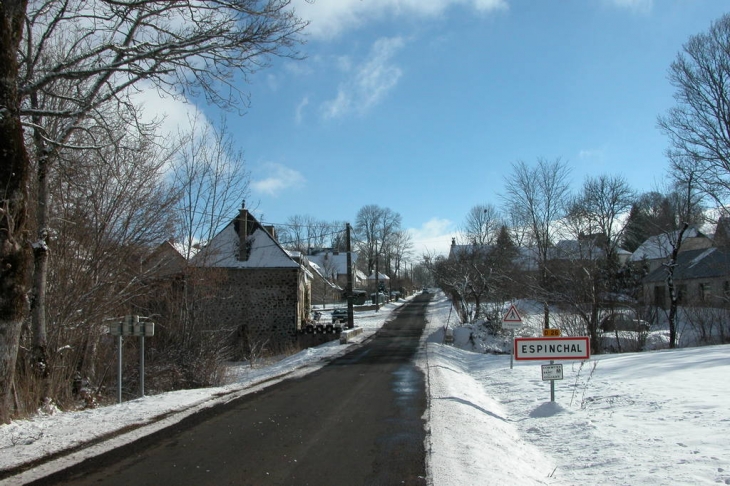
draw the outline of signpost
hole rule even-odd
[[[588,360],[590,355],[589,337],[538,337],[536,338],[518,338],[514,340],[514,355],[516,360],[550,360],[550,365],[542,365],[542,380],[551,382],[551,402],[555,402],[555,379],[563,379],[563,370],[561,364],[554,364],[554,360]]]
[[[550,364],[541,366],[542,376],[542,381],[563,380],[563,364]]]
[[[502,329],[511,329],[511,337],[514,345],[515,338],[514,333],[515,329],[519,329],[522,325],[522,320],[514,304],[512,304],[507,312],[502,319]],[[511,351],[510,356],[510,369],[514,368],[513,367],[513,354]]]
[[[514,354],[516,360],[585,360],[590,358],[589,337],[538,337],[536,338],[516,338],[514,342]]]
[[[127,315],[122,320],[113,322],[109,326],[109,333],[114,336],[117,336],[118,348],[118,385],[117,389],[118,399],[118,403],[122,403],[122,350],[123,336],[135,336],[140,338],[139,355],[140,370],[139,374],[140,396],[144,398],[144,345],[146,336],[154,336],[154,323],[147,318],[136,315]]]

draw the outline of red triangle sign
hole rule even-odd
[[[502,320],[504,322],[522,322],[522,320],[514,305],[511,305],[510,309],[508,311],[505,315]]]

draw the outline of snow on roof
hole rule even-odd
[[[192,259],[191,264],[197,266],[237,268],[293,268],[301,266],[273,239],[270,234],[262,229],[257,228],[247,240],[251,245],[248,259],[244,261],[238,260],[239,250],[239,237],[232,222],[212,239],[210,243]]]
[[[378,280],[389,280],[390,278],[386,275],[382,273],[378,272]],[[367,277],[368,280],[374,280],[376,279],[376,275],[374,271],[370,276]]]
[[[644,259],[651,260],[665,258],[672,253],[672,249],[678,238],[679,230],[668,233],[664,233],[650,237],[643,243],[634,252],[629,259],[631,261],[640,261]],[[693,238],[703,236],[701,232],[696,227],[688,227],[682,238]]]
[[[324,275],[325,272],[331,277],[333,273],[335,278],[340,275],[343,275],[347,273],[347,252],[335,253],[331,251],[326,251],[311,255],[307,255],[307,259],[312,263],[316,263]],[[354,252],[351,252],[352,264],[355,265],[358,254]]]
[[[724,277],[728,275],[728,270],[730,267],[730,250],[714,247],[705,249],[689,250],[678,254],[677,259],[676,266],[674,267],[673,278],[677,281],[696,279],[703,279]],[[642,279],[644,283],[653,282],[662,282],[666,280],[667,274],[667,270],[665,266],[661,266]]]

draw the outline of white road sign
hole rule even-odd
[[[522,320],[517,310],[513,304],[509,309],[502,319],[502,329],[518,329],[522,327]]]
[[[551,364],[549,365],[541,365],[542,375],[542,381],[557,380],[563,380],[563,364]]]
[[[538,337],[536,338],[516,338],[514,342],[514,360],[582,360],[589,359],[590,355],[589,337]]]

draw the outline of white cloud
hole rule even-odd
[[[402,74],[402,70],[392,62],[392,58],[405,45],[405,41],[399,37],[393,38],[382,38],[376,41],[371,49],[368,57],[360,66],[351,66],[350,77],[338,87],[337,97],[322,104],[322,113],[325,118],[337,118],[353,112],[362,114],[381,101],[397,84]]]
[[[297,105],[295,113],[295,120],[298,125],[302,122],[305,108],[309,105],[309,99],[306,95],[298,105]]]
[[[175,99],[171,96],[162,94],[149,83],[139,85],[140,90],[132,95],[132,99],[140,108],[142,121],[148,123],[155,121],[160,123],[159,133],[162,138],[168,139],[182,133],[188,132],[191,128],[191,120],[207,120],[205,115],[193,104],[180,99]]]
[[[270,90],[274,92],[278,91],[279,85],[279,81],[277,77],[275,75],[271,74],[267,74],[266,78],[267,84]]]
[[[651,11],[653,6],[653,0],[605,0],[611,5],[621,8],[632,10],[637,12],[644,13]]]
[[[461,5],[485,13],[508,8],[508,0],[318,0],[314,2],[307,0],[293,0],[292,3],[297,15],[311,22],[307,30],[308,34],[315,38],[328,39],[334,38],[344,31],[356,28],[368,22],[395,16],[410,17],[437,17],[444,14],[447,9],[456,5]]]
[[[268,163],[263,167],[268,176],[262,179],[253,181],[251,184],[253,191],[266,194],[273,196],[277,196],[284,190],[303,186],[306,180],[300,172],[277,163]]]
[[[584,149],[580,150],[578,155],[579,159],[591,159],[596,160],[594,159],[602,160],[605,155],[605,151],[602,149]]]
[[[421,226],[421,228],[409,228],[408,231],[411,236],[413,244],[415,256],[419,257],[425,254],[447,255],[451,244],[452,238],[456,236],[456,231],[453,222],[447,219],[433,218]]]

